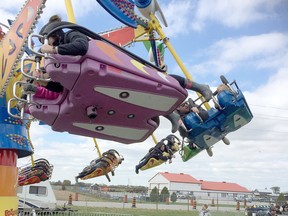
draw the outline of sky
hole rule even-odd
[[[110,149],[116,149],[125,159],[121,165],[116,168],[115,176],[111,176],[111,183],[103,176],[87,180],[84,182],[111,185],[139,185],[148,186],[148,181],[159,172],[183,173],[188,174],[199,180],[226,182],[236,183],[250,190],[270,188],[276,186],[280,187],[281,192],[288,192],[288,143],[287,139],[288,129],[288,100],[285,89],[288,83],[288,0],[253,0],[232,1],[226,0],[158,0],[169,26],[163,28],[172,45],[195,81],[208,84],[213,91],[220,82],[219,76],[224,75],[230,82],[236,80],[246,99],[254,116],[251,122],[240,129],[227,135],[232,143],[228,146],[221,142],[215,144],[213,148],[214,156],[210,158],[205,151],[184,163],[177,152],[172,164],[166,164],[135,174],[135,166],[154,144],[152,138],[148,138],[145,142],[127,145],[115,142],[97,139],[101,153]],[[46,158],[54,165],[54,169],[51,181],[62,181],[67,179],[74,183],[74,177],[98,155],[92,138],[84,137],[52,131],[49,126],[43,126],[33,123],[30,130],[31,139],[35,149],[34,158]],[[76,22],[80,25],[99,33],[125,25],[111,17],[95,0],[72,0]],[[67,18],[64,0],[48,0],[36,28],[35,33],[46,23],[51,15],[58,14],[65,20]],[[0,22],[6,24],[8,19],[14,19],[23,4],[24,0],[0,2]],[[171,126],[167,120],[161,117],[159,127],[154,134],[158,141],[170,134]],[[169,73],[182,75],[181,70],[167,49],[165,55],[165,62],[168,66]],[[137,43],[126,49],[148,60],[143,44]],[[18,159],[18,167],[30,162],[30,157]],[[191,92],[191,98],[196,96]]]

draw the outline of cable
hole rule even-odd
[[[265,116],[267,115],[260,116],[262,115],[257,115],[255,116],[254,114],[255,119],[257,116],[257,118],[261,118],[266,119],[275,120],[280,121],[278,120],[288,121],[288,117],[284,117],[276,116],[269,115]],[[270,117],[278,118],[280,119],[267,118]]]
[[[283,110],[288,110],[288,108],[282,108],[269,106],[257,105],[253,104],[249,104],[249,106],[255,106],[263,108],[269,108]]]

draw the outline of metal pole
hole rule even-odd
[[[68,21],[73,23],[77,23],[76,22],[74,14],[73,9],[71,2],[71,0],[65,0],[66,9],[67,13]]]
[[[98,153],[99,157],[102,157],[100,150],[100,149],[97,142],[95,138],[93,138],[94,143]]]
[[[217,195],[217,211],[219,211],[218,198],[218,192]]]
[[[158,185],[158,193],[155,195],[157,195],[156,204],[156,209],[158,212],[158,206],[159,196],[159,192],[160,188],[159,187],[159,182]]]
[[[166,36],[162,29],[162,28],[158,20],[154,14],[150,13],[150,15],[151,19],[149,23],[149,27],[157,32],[162,40],[163,40],[163,42],[167,47],[173,56],[179,66],[185,75],[189,80],[193,81],[193,79],[192,77],[186,68],[178,55],[172,46],[169,40]],[[207,110],[212,108],[210,106],[207,102],[206,102],[204,104]],[[196,92],[199,97],[202,95]],[[203,97],[202,98],[203,100]]]
[[[153,140],[155,144],[157,144],[157,140],[155,136],[154,135],[153,133],[152,135],[151,135]]]

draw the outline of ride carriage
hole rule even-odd
[[[79,175],[75,177],[77,183],[79,178],[83,180],[84,180],[100,176],[105,175],[109,182],[110,182],[110,178],[108,174],[110,171],[113,177],[115,168],[119,166],[122,162],[124,159],[116,150],[112,149],[103,153],[101,157],[91,161],[89,165],[85,167],[81,173],[79,173]]]
[[[53,171],[53,165],[52,165],[45,159],[42,158],[40,159],[35,160],[34,165],[29,164],[21,168],[20,168],[18,176],[18,185],[21,186],[33,184],[50,179]]]
[[[174,135],[169,135],[156,144],[157,145],[152,148],[151,148],[147,154],[140,160],[138,165],[136,165],[136,172],[137,174],[139,169],[142,171],[158,166],[166,162],[168,160],[163,160],[158,157],[155,156],[158,155],[162,155],[167,157],[173,155],[177,152],[178,152],[180,148],[179,146],[181,143],[179,139],[179,138]],[[165,148],[166,150],[164,152],[159,149],[161,145],[165,144]]]
[[[234,80],[230,85],[225,76],[221,76],[222,83],[228,88],[220,92],[215,92],[217,98],[213,97],[217,108],[212,108],[208,110],[209,118],[204,121],[198,116],[192,112],[187,115],[184,119],[184,123],[187,130],[187,137],[190,143],[194,143],[196,146],[196,148],[191,148],[187,145],[184,146],[182,151],[182,160],[185,161],[189,160],[203,150],[208,148],[212,146],[219,141],[223,140],[226,145],[231,143],[224,137],[229,133],[235,131],[242,127],[251,121],[253,117],[253,115],[247,103],[243,94]],[[232,84],[234,87],[233,89]]]
[[[73,28],[78,30],[92,38],[89,42],[89,48],[86,56],[70,56],[52,55],[45,59],[45,70],[53,80],[61,83],[65,90],[54,100],[48,100],[36,97],[32,95],[31,100],[25,102],[32,116],[50,126],[55,131],[63,132],[65,131],[74,134],[116,141],[127,144],[144,141],[156,130],[159,125],[159,115],[169,115],[187,97],[187,91],[181,87],[175,79],[164,73],[164,71],[94,33],[82,27],[63,21],[63,25],[58,28]],[[29,78],[36,79],[36,77],[32,77],[24,73]],[[32,51],[39,56],[42,54]],[[54,33],[55,29],[48,34]]]

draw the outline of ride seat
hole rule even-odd
[[[141,60],[134,58],[127,54],[104,42],[96,40],[90,40],[88,52],[85,56],[70,56],[52,55],[57,60],[51,59],[45,60],[45,70],[53,80],[61,83],[67,91],[67,94],[62,96],[57,103],[50,102],[41,107],[33,106],[30,111],[33,116],[51,126],[53,130],[61,132],[66,131],[70,133],[84,136],[93,137],[121,142],[126,144],[145,141],[159,126],[159,122],[152,120],[161,115],[168,115],[174,110],[184,101],[187,96],[187,91],[181,87],[177,81],[168,75],[142,64]],[[95,119],[90,118],[87,114],[87,107],[94,107],[98,110]],[[39,100],[33,97],[33,102]]]
[[[203,122],[201,124],[201,122],[197,116],[192,112],[187,115],[184,119],[184,123],[188,131],[188,133],[187,137],[191,142],[195,143],[198,147],[202,149],[207,148],[214,144],[223,138],[224,134],[223,133],[225,129],[224,127],[223,129],[223,124],[225,121],[226,117],[224,113],[214,108],[210,108],[212,109],[208,110],[209,118]]]

